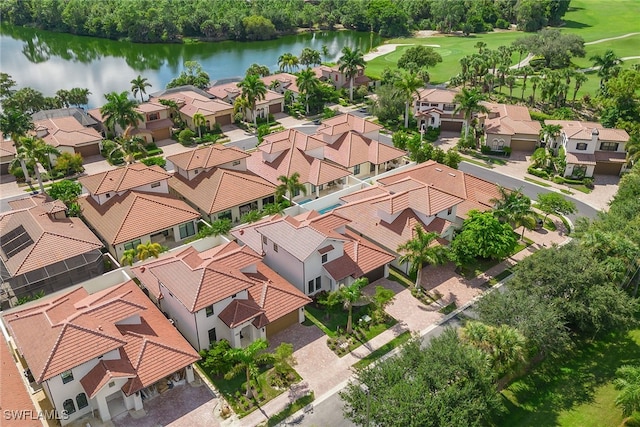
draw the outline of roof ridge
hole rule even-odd
[[[204,280],[204,276],[206,268],[201,266],[196,269],[192,269],[192,271],[200,270],[199,274],[200,274],[197,287],[196,292],[194,297],[189,311],[193,313],[195,310],[196,304],[201,294]],[[186,265],[190,268],[190,266]]]
[[[18,272],[27,261],[29,258],[31,254],[44,235],[45,233],[44,228],[40,227],[43,231],[40,235],[37,240],[33,242],[33,243],[30,247],[27,254],[23,259],[21,263],[19,264],[15,270],[15,272]],[[9,259],[9,257],[7,257],[7,262]],[[34,221],[37,222],[37,220]],[[30,234],[29,237],[31,237]]]

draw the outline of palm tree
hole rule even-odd
[[[152,86],[147,80],[147,78],[143,78],[140,74],[130,82],[132,85],[131,90],[135,98],[139,92],[141,97],[141,102],[144,102],[143,94],[146,94],[146,88]]]
[[[514,87],[516,83],[516,79],[514,75],[509,74],[506,78],[505,81],[506,84],[509,89],[509,98],[512,98],[512,92]]]
[[[192,119],[193,121],[194,126],[197,127],[198,131],[199,138],[202,138],[202,126],[206,125],[206,120],[205,116],[201,113],[200,114],[199,112],[194,114]]]
[[[36,137],[29,136],[19,138],[19,143],[17,146],[15,159],[12,161],[11,168],[15,167],[15,163],[19,163],[25,173],[25,179],[29,179],[28,170],[29,166],[34,169],[41,193],[45,193],[38,165],[39,162],[49,173],[51,169],[51,155],[59,156],[61,153],[54,147],[45,143],[42,139]]]
[[[132,266],[134,262],[136,255],[136,253],[135,249],[129,249],[124,251],[122,256],[120,260],[120,264],[123,265],[128,265]]]
[[[352,322],[352,313],[353,305],[363,297],[362,288],[368,285],[368,280],[365,276],[355,280],[351,285],[347,286],[343,285],[331,294],[328,298],[341,302],[343,305],[344,309],[348,311],[348,316],[346,328],[347,333],[353,333]]]
[[[633,165],[640,160],[640,137],[637,133],[631,134],[631,136],[625,147],[627,152],[626,156],[626,160],[629,166]]]
[[[459,112],[463,112],[465,121],[465,140],[468,136],[469,129],[472,116],[475,113],[484,112],[488,112],[488,108],[480,103],[486,99],[476,88],[470,89],[462,88],[461,92],[455,95],[454,101],[457,105],[453,112],[455,115]]]
[[[547,142],[550,140],[555,141],[560,134],[562,129],[562,125],[547,124],[543,124],[540,131],[540,137],[543,141]]]
[[[520,44],[516,47],[515,48],[518,53],[519,53],[518,68],[519,70],[520,68],[520,64],[522,61],[522,55],[528,51],[528,50],[524,45]]]
[[[143,115],[136,110],[137,105],[135,101],[129,99],[126,91],[120,93],[114,92],[103,95],[107,101],[101,108],[100,112],[103,116],[106,127],[114,133],[116,132],[116,123],[125,132],[129,126],[137,127],[139,121],[143,120]]]
[[[572,100],[572,104],[575,105],[575,100],[578,92],[583,83],[585,83],[588,79],[588,77],[583,73],[579,72],[575,74],[574,79],[574,90]]]
[[[309,95],[317,90],[320,83],[313,70],[307,68],[299,73],[297,78],[296,83],[301,93],[305,93],[306,114],[309,115]]]
[[[263,213],[259,210],[251,210],[241,216],[240,221],[241,223],[246,224],[253,223],[258,221],[264,217]]]
[[[536,75],[535,75],[533,76],[532,76],[530,81],[532,85],[532,94],[531,98],[534,105],[535,103],[535,93],[537,88],[540,83],[540,77]]]
[[[136,249],[136,255],[139,260],[143,261],[152,256],[155,258],[158,258],[160,253],[163,251],[162,244],[149,242],[143,243],[138,245]]]
[[[500,194],[500,198],[490,200],[495,205],[494,214],[500,221],[509,223],[515,229],[521,225],[523,228],[521,238],[524,239],[524,232],[526,228],[533,229],[536,223],[535,218],[535,213],[532,208],[530,198],[522,193],[522,189],[520,188],[513,191],[498,185],[498,190]]]
[[[522,102],[524,99],[524,94],[526,87],[527,78],[534,72],[533,68],[527,65],[528,66],[525,66],[520,69],[520,73],[523,79],[522,87],[521,100]]]
[[[319,65],[321,62],[321,55],[319,51],[306,47],[302,51],[299,58],[299,63],[307,67],[314,65]]]
[[[282,200],[283,196],[289,194],[289,200],[293,200],[296,195],[301,192],[306,195],[306,188],[304,184],[299,181],[300,176],[298,172],[294,172],[290,177],[286,177],[285,175],[279,176],[278,179],[282,184],[278,185],[275,192],[277,200]]]
[[[328,59],[329,51],[328,46],[324,45],[323,45],[321,49],[322,54],[326,62],[327,57]]]
[[[359,68],[365,68],[365,63],[362,51],[357,48],[353,50],[346,46],[342,50],[342,56],[338,59],[339,71],[343,73],[350,83],[350,101],[353,102],[353,89],[354,79],[358,72]]]
[[[424,86],[423,82],[414,72],[404,72],[401,78],[395,82],[395,86],[403,97],[405,101],[405,128],[408,128],[409,120],[409,106],[413,103],[414,95],[419,96],[418,89]]]
[[[34,126],[30,115],[16,109],[8,109],[3,112],[0,112],[0,131],[4,135],[9,135],[14,143],[18,143],[20,137],[26,135],[28,131],[33,129]]]
[[[288,52],[281,55],[278,59],[278,63],[280,71],[292,71],[298,67],[299,61],[298,57]]]
[[[620,406],[622,408],[624,416],[629,416],[634,412],[640,409],[640,368],[636,366],[624,365],[615,372],[617,377],[614,381],[615,390],[621,390],[615,400],[616,406]]]
[[[241,98],[245,99],[252,112],[254,124],[254,129],[257,129],[257,118],[256,105],[259,100],[264,100],[266,96],[267,90],[265,83],[261,80],[259,76],[254,74],[246,76],[242,81],[238,82],[238,87],[241,88]]]
[[[103,143],[103,150],[105,147],[108,151],[106,153],[106,157],[112,161],[121,157],[129,164],[135,163],[135,154],[139,152],[144,152],[145,148],[144,141],[138,137],[118,137],[113,140],[105,140]]]
[[[399,260],[400,264],[406,263],[410,263],[410,271],[416,274],[416,288],[420,288],[423,268],[424,264],[439,265],[444,264],[448,259],[448,249],[436,242],[439,234],[432,232],[426,232],[420,225],[416,225],[414,229],[414,237],[398,247],[396,252],[403,253]]]
[[[232,228],[232,223],[231,219],[226,218],[222,218],[216,220],[211,223],[211,228],[214,236],[221,235],[227,235]]]
[[[624,61],[615,55],[615,54],[612,50],[608,50],[602,55],[594,55],[588,59],[593,63],[594,67],[598,67],[598,76],[601,78],[600,83],[601,87],[608,81],[610,77],[616,74],[620,67],[619,66]]]
[[[476,48],[478,48],[478,53],[481,54],[483,53],[483,48],[484,50],[487,46],[487,44],[485,42],[479,41],[473,46]]]
[[[224,377],[227,381],[243,372],[246,374],[246,397],[250,397],[252,388],[251,384],[253,380],[257,386],[259,386],[256,380],[259,373],[259,365],[272,362],[274,357],[270,354],[262,352],[269,347],[266,340],[262,339],[258,339],[245,348],[233,348],[228,350],[227,355],[228,359],[233,363],[231,370],[226,373]]]

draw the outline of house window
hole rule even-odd
[[[73,374],[71,370],[70,370],[63,372],[61,375],[63,384],[69,383],[70,382],[74,380]]]
[[[266,245],[267,243],[267,237],[263,235],[262,237],[262,241],[263,245]]]
[[[311,187],[311,192],[312,194],[316,192],[317,188],[316,186],[312,184]]]
[[[584,177],[586,174],[587,166],[585,165],[574,165],[572,172],[572,176],[580,178]]]
[[[237,166],[241,164],[241,161],[239,160],[237,160],[232,163],[233,166]]]
[[[587,143],[577,143],[576,146],[576,150],[580,150],[582,151],[587,150]]]
[[[112,381],[108,383],[108,387],[111,388],[115,386],[115,381]]]
[[[85,393],[79,393],[76,397],[76,402],[79,410],[84,408],[88,406],[88,402],[87,397]]]
[[[321,286],[321,277],[317,277],[315,280],[316,289],[315,289],[316,291],[320,290]]]
[[[354,166],[354,175],[356,175],[360,174],[360,166],[359,164]]]
[[[445,104],[443,110],[446,111],[453,111],[455,109],[455,105],[453,104]]]
[[[327,262],[328,260],[328,254],[323,254],[322,257],[322,262],[323,264]]]
[[[205,308],[206,317],[211,317],[214,313],[214,307],[215,306],[211,305]]]
[[[617,151],[618,149],[618,145],[620,144],[613,142],[602,142],[600,146],[600,150],[603,151]]]
[[[263,206],[269,204],[271,204],[275,202],[275,200],[274,196],[270,196],[262,199],[262,204]]]
[[[376,165],[374,163],[370,163],[370,172],[375,172],[375,169]]]
[[[147,121],[152,121],[157,120],[161,117],[159,117],[159,113],[155,112],[157,113],[149,113],[147,116]]]
[[[106,193],[106,198],[110,198],[111,197],[110,193]]]
[[[199,172],[199,170],[197,169],[194,170],[194,175],[198,174]]]
[[[63,402],[63,409],[66,413],[67,415],[75,413],[76,409],[75,405],[72,399],[68,399]]]
[[[218,341],[217,340],[216,332],[215,328],[213,328],[208,331],[208,336],[210,344],[210,345]]]
[[[155,182],[157,183],[152,183],[151,186],[151,188],[155,188],[160,187],[161,183],[159,182]]]
[[[195,234],[195,227],[193,222],[189,222],[189,223],[179,225],[179,229],[180,239],[183,239],[187,237],[191,236]]]
[[[278,245],[275,243],[273,243],[273,248],[274,252],[278,252]]]
[[[313,279],[308,282],[308,294],[312,294],[313,293],[315,288],[314,287],[314,281]]]
[[[231,210],[227,210],[218,214],[217,217],[219,220],[222,219],[227,219],[231,220],[232,218],[232,214]]]
[[[135,250],[136,247],[141,244],[141,240],[139,239],[136,240],[128,243],[127,242],[124,246],[124,250]]]
[[[447,214],[447,215],[451,215],[453,211],[453,209],[451,206],[449,209],[448,207]]]

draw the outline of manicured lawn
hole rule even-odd
[[[465,157],[463,155],[463,161],[466,162],[470,163],[483,167],[490,169],[493,169],[494,167],[482,161],[479,161],[471,158]]]
[[[406,288],[410,288],[414,286],[415,286],[415,282],[411,282],[411,280],[401,272],[394,267],[390,267],[389,270],[389,275],[388,279],[392,280],[400,284]]]
[[[640,25],[638,20],[634,18],[640,15],[640,2],[633,0],[616,0],[612,1],[600,0],[572,0],[569,9],[564,17],[565,25],[562,27],[563,31],[571,32],[582,36],[586,42],[618,36],[628,33],[640,31]]]
[[[524,177],[524,180],[528,182],[531,182],[544,187],[550,187],[552,186],[548,183],[530,178],[528,177]]]
[[[223,378],[212,374],[213,373],[201,364],[200,366],[215,386],[224,396],[239,417],[245,416],[257,408],[253,399],[247,399],[244,396],[246,389],[246,378],[244,372],[229,380]],[[258,381],[260,388],[259,404],[263,405],[284,392],[287,388],[277,389],[269,385],[269,377],[274,374],[273,368],[268,368],[263,366],[258,377]],[[299,382],[301,378],[295,370],[291,369],[295,377],[294,383]]]
[[[545,360],[529,374],[513,383],[501,393],[508,412],[497,421],[498,426],[552,426],[585,427],[619,426],[623,419],[621,410],[613,404],[617,393],[612,384],[616,369],[625,364],[640,364],[640,330],[636,329],[626,334],[613,334],[597,341],[579,340],[575,349],[563,355],[560,360]]]
[[[408,331],[406,331],[394,338],[390,341],[374,351],[351,366],[357,369],[361,369],[367,366],[380,358],[394,349],[400,346],[405,343],[411,338],[411,333]]]
[[[309,404],[315,399],[314,393],[312,390],[309,394],[304,396],[296,400],[295,402],[288,404],[286,408],[277,414],[269,418],[266,425],[269,427],[276,426],[283,421],[288,417],[295,413]]]

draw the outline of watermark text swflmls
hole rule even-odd
[[[69,419],[69,415],[67,411],[47,410],[48,411],[40,410],[38,411],[30,409],[25,410],[3,410],[2,413],[4,420],[65,420]]]

